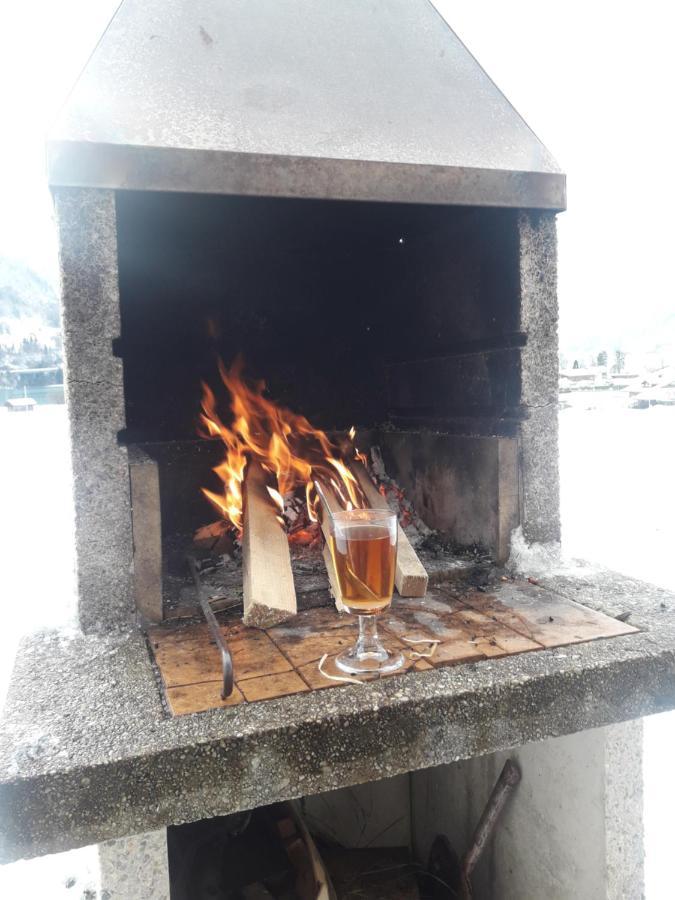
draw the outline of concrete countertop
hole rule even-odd
[[[540,587],[614,616],[627,612],[640,633],[396,677],[361,686],[353,685],[176,718],[166,716],[143,635],[139,631],[104,637],[45,631],[25,639],[19,650],[0,730],[0,862],[63,850],[108,839],[381,778],[675,708],[675,594],[581,563],[538,576]]]

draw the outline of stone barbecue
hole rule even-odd
[[[0,741],[0,855],[4,861],[155,832],[163,839],[167,827],[298,798],[320,817],[319,794],[348,788],[376,799],[407,827],[405,838],[421,860],[441,830],[461,847],[509,748],[522,765],[523,782],[474,884],[475,896],[641,896],[640,716],[675,706],[675,597],[591,566],[560,560],[557,427],[556,214],[565,209],[565,179],[555,161],[428,2],[309,0],[124,0],[63,109],[48,143],[48,166],[59,230],[67,394],[75,493],[79,629],[30,636],[19,650]],[[386,633],[396,643],[407,626],[442,628],[439,657],[410,663],[404,673],[358,685],[321,684],[315,669],[320,645],[303,640],[342,631],[324,568],[293,558],[299,619],[243,634],[239,610],[213,608],[233,650],[235,688],[228,701],[221,697],[219,661],[183,565],[186,538],[215,517],[199,488],[210,481],[220,445],[196,436],[202,382],[216,383],[218,362],[240,354],[277,400],[333,435],[355,426],[363,449],[375,452],[434,538],[416,549],[430,579],[424,597],[395,599]],[[229,599],[241,600],[241,569],[233,568],[225,587]]]

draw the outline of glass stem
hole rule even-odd
[[[357,656],[375,654],[381,654],[383,650],[379,637],[377,627],[377,615],[359,615],[359,634],[356,645]]]

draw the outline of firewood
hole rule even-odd
[[[343,612],[345,608],[342,600],[342,596],[332,555],[328,544],[325,544],[323,550],[323,557],[329,581],[330,591],[334,599],[337,612]]]
[[[425,596],[428,584],[428,575],[400,525],[399,524],[395,584],[399,595],[403,597],[421,597]],[[358,481],[370,507],[374,509],[389,509],[387,501],[380,493],[362,463],[353,460],[350,464],[350,469]]]
[[[299,834],[305,845],[309,858],[312,875],[312,883],[311,892],[308,896],[313,900],[336,900],[337,896],[331,883],[330,878],[314,841],[300,813],[294,804],[288,804],[297,826]],[[296,889],[300,887],[296,883]]]
[[[323,556],[329,580],[331,591],[335,601],[335,605],[338,612],[344,612],[344,606],[333,558],[330,549],[330,538],[329,521],[331,512],[338,512],[343,509],[333,490],[325,484],[321,484],[320,490],[321,525],[326,543],[323,550]]]
[[[297,607],[288,542],[285,531],[277,519],[277,512],[267,490],[267,480],[265,472],[257,462],[248,462],[244,481],[244,523],[242,543],[243,555],[243,566],[244,624],[264,629],[283,622],[296,615]]]
[[[202,526],[194,533],[192,541],[192,547],[196,551],[213,556],[228,555],[232,555],[234,548],[234,541],[228,530],[227,523],[222,519],[208,525]]]

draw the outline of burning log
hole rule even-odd
[[[399,523],[398,530],[398,542],[395,581],[396,588],[400,596],[407,597],[421,597],[425,596],[428,584],[428,575]],[[380,493],[362,463],[354,460],[350,465],[350,469],[356,478],[371,508],[378,509],[388,509],[387,501]]]
[[[202,526],[194,533],[192,541],[192,549],[212,556],[231,555],[234,549],[234,540],[226,522],[221,519],[208,525]]]
[[[277,513],[268,493],[266,474],[258,462],[252,460],[247,464],[244,482],[244,524],[242,541],[243,557],[243,567],[244,623],[253,627],[267,628],[285,621],[297,613],[296,597],[287,536],[277,517]]]

